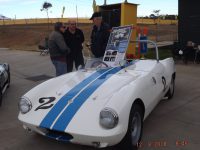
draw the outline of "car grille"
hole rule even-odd
[[[57,131],[46,129],[47,133],[46,131],[46,136],[52,139],[53,139],[64,142],[68,142],[73,139],[73,136],[67,133]]]

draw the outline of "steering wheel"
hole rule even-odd
[[[108,67],[108,65],[102,61],[96,61],[91,64],[91,68],[102,67],[102,65],[105,65],[103,66]]]

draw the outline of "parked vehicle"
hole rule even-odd
[[[5,64],[0,64],[0,106],[2,105],[3,95],[8,87],[10,86],[10,71],[9,64],[3,63]]]
[[[58,77],[49,80],[39,85],[31,90],[22,97],[19,103],[20,112],[18,118],[22,122],[25,129],[36,132],[47,137],[60,141],[69,142],[85,145],[93,146],[99,148],[117,145],[123,149],[137,149],[137,143],[140,142],[142,134],[143,122],[159,102],[162,98],[172,98],[174,94],[174,90],[176,73],[173,58],[168,58],[163,60],[159,60],[158,50],[155,60],[140,59],[129,61],[125,60],[121,61],[119,65],[115,67],[109,67],[103,62],[98,61],[99,65],[93,65],[97,63],[95,60],[91,65],[95,68],[87,68]]]

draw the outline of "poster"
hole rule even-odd
[[[132,26],[125,26],[121,27],[115,27],[113,28],[109,38],[105,53],[103,58],[103,62],[104,62],[109,66],[113,67],[119,65],[119,63],[120,61],[125,59],[126,52],[128,47],[132,31]]]

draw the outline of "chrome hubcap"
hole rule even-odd
[[[136,145],[138,142],[140,138],[141,130],[141,117],[139,113],[137,111],[133,117],[131,127],[131,133],[132,145]]]

